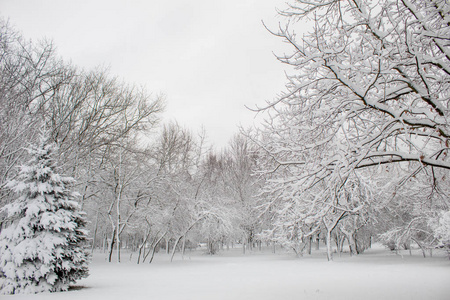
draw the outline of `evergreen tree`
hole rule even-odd
[[[6,213],[9,225],[0,232],[0,285],[1,293],[6,294],[54,292],[67,290],[70,284],[77,280],[88,276],[88,252],[84,250],[83,246],[87,238],[87,232],[83,228],[86,222],[84,215],[79,209],[78,203],[74,200],[77,195],[69,190],[69,186],[74,182],[74,178],[61,176],[54,171],[56,167],[52,158],[52,154],[55,146],[47,142],[46,138],[42,137],[38,147],[32,147],[29,151],[32,157],[27,166],[23,166],[17,180],[11,181],[7,186],[19,195],[16,201],[0,209]]]

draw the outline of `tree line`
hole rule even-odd
[[[226,151],[213,151],[207,143],[205,132],[194,133],[175,123],[159,124],[164,107],[164,95],[152,96],[143,89],[125,83],[111,76],[104,69],[80,70],[59,58],[52,43],[44,40],[37,43],[27,40],[6,22],[1,22],[1,90],[0,189],[1,206],[14,202],[16,196],[6,185],[19,176],[19,167],[31,158],[26,149],[39,142],[39,137],[44,134],[49,143],[54,143],[58,150],[53,152],[59,173],[76,178],[74,188],[79,194],[78,200],[82,209],[87,213],[90,248],[102,248],[107,252],[109,261],[122,259],[120,251],[125,247],[137,251],[137,262],[150,261],[161,245],[174,256],[176,249],[205,241],[211,254],[217,252],[223,243],[247,240],[256,234],[252,206],[255,187],[251,174],[254,160],[250,143],[237,134]],[[10,220],[3,215],[2,226],[6,226]]]
[[[250,130],[243,130],[232,139],[227,148],[217,151],[207,144],[205,131],[196,133],[175,123],[159,123],[164,107],[164,95],[150,95],[145,89],[124,83],[101,69],[81,70],[59,59],[50,41],[28,42],[4,20],[0,25],[0,202],[2,207],[15,199],[6,184],[18,176],[18,167],[30,158],[25,148],[37,141],[41,131],[47,132],[49,141],[59,146],[55,156],[61,173],[74,177],[81,207],[87,213],[90,250],[103,249],[110,261],[120,261],[122,249],[132,250],[138,263],[152,262],[155,252],[162,248],[172,256],[201,242],[206,244],[208,253],[213,254],[225,247],[240,243],[245,251],[262,244],[281,245],[299,255],[308,254],[324,240],[327,247],[328,259],[332,259],[333,248],[342,253],[346,244],[351,255],[362,253],[375,240],[381,241],[393,250],[418,245],[426,257],[434,249],[450,249],[449,172],[449,126],[450,44],[449,5],[444,1],[383,0],[376,3],[360,0],[296,1],[280,14],[286,18],[285,24],[270,32],[292,46],[293,52],[279,57],[280,61],[293,67],[293,74],[287,76],[286,90],[280,97],[254,110],[266,116],[262,124]],[[314,23],[313,30],[299,37],[294,30],[305,21]],[[10,222],[3,217],[2,226]]]

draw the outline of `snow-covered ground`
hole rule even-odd
[[[147,264],[136,265],[134,258],[129,262],[129,254],[122,255],[122,264],[105,262],[105,254],[96,254],[90,266],[90,277],[79,282],[76,288],[64,293],[29,295],[1,296],[6,300],[15,299],[54,300],[97,300],[106,299],[110,300],[147,299],[175,300],[253,299],[257,300],[274,299],[278,300],[301,299],[378,299],[434,299],[450,299],[450,262],[442,255],[424,259],[419,253],[409,256],[408,252],[398,255],[377,247],[360,256],[350,257],[346,254],[332,262],[327,262],[323,253],[297,258],[289,254],[275,254],[254,252],[244,256],[239,249],[223,251],[217,256],[208,256],[199,251],[188,252],[183,259],[178,255],[171,264],[167,255],[159,254],[151,265]]]

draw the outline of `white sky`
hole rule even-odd
[[[274,8],[285,8],[285,0],[230,0],[226,1],[210,0],[76,0],[0,0],[0,16],[6,18],[28,38],[37,39],[45,37],[54,41],[60,55],[80,67],[91,68],[101,65],[109,67],[112,75],[117,75],[128,83],[144,85],[151,94],[164,93],[167,98],[167,107],[163,120],[174,120],[195,132],[204,125],[210,142],[219,147],[225,146],[234,133],[238,132],[237,125],[250,126],[254,121],[254,113],[247,110],[244,105],[251,107],[273,99],[284,89],[285,79],[284,70],[286,66],[277,61],[273,53],[281,54],[290,51],[281,40],[271,35],[262,25],[262,20],[271,28],[276,29],[281,19]]]

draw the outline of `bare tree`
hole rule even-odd
[[[340,168],[344,174],[350,170],[376,165],[406,161],[415,161],[423,165],[450,169],[447,157],[449,142],[449,89],[450,59],[447,40],[450,29],[445,21],[446,3],[442,1],[404,1],[388,0],[380,2],[374,9],[367,1],[298,1],[282,14],[293,19],[314,18],[315,26],[313,31],[299,40],[286,28],[277,33],[295,48],[294,54],[279,59],[296,67],[298,74],[289,77],[288,91],[275,103],[271,103],[270,108],[280,105],[287,114],[295,114],[295,120],[288,125],[287,120],[274,124],[297,130],[302,145],[298,145],[298,156],[312,153],[325,144],[340,148],[331,157],[311,155],[304,159],[300,158],[292,163],[306,165],[313,159],[317,161],[316,165],[322,165],[314,182],[330,174],[327,170]]]
[[[267,175],[273,202],[291,201],[289,195],[298,195],[306,200],[309,194],[321,185],[322,203],[328,203],[334,207],[328,216],[333,220],[339,205],[333,205],[348,188],[350,179],[360,178],[363,169],[376,173],[382,168],[398,163],[409,176],[425,176],[424,171],[431,175],[436,169],[450,170],[448,158],[449,143],[450,69],[450,50],[448,40],[450,29],[448,22],[449,4],[445,1],[423,1],[385,0],[375,3],[359,0],[337,1],[299,1],[292,2],[281,14],[288,18],[287,25],[279,28],[275,35],[282,38],[292,46],[293,54],[279,57],[279,61],[295,67],[295,74],[288,76],[287,90],[279,99],[258,110],[267,112],[268,116],[258,144],[267,154],[269,162],[261,166],[262,173]],[[295,34],[293,29],[299,21],[313,21],[313,30],[300,37]],[[328,221],[323,223],[327,229],[336,227]],[[434,176],[434,185],[443,178]]]
[[[54,47],[51,42],[45,41],[35,44],[26,40],[5,21],[0,18],[0,143],[0,203],[7,202],[5,198],[4,183],[9,179],[15,176],[17,172],[17,166],[25,160],[26,153],[25,149],[28,145],[36,140],[39,130],[43,126],[44,120],[41,114],[41,107],[53,97],[55,89],[69,80],[73,74],[56,58]]]

